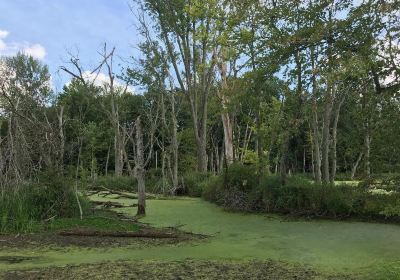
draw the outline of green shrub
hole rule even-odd
[[[179,194],[186,195],[195,197],[199,197],[202,196],[203,190],[203,189],[207,183],[208,179],[213,175],[211,173],[191,172],[192,173],[188,173],[183,176],[183,181],[182,192]]]
[[[220,192],[220,190],[223,186],[223,180],[221,176],[212,176],[214,177],[210,177],[207,181],[203,181],[203,186],[202,197],[207,200],[211,202],[217,202],[219,199],[218,195]]]
[[[232,165],[227,173],[207,181],[202,196],[207,200],[234,211],[251,211],[275,213],[287,213],[299,215],[326,217],[358,217],[400,220],[400,193],[393,190],[378,190],[343,184],[339,185],[330,185],[316,184],[306,177],[302,176],[293,176],[287,178],[285,185],[282,185],[279,176],[263,176],[258,183],[253,167]]]
[[[243,165],[239,163],[235,163],[230,165],[227,171],[222,175],[224,178],[225,189],[234,189],[239,191],[248,192],[258,184],[258,178],[256,174],[256,168],[252,165]]]

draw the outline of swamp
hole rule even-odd
[[[25,1],[0,1],[0,132],[0,279],[333,279],[400,279],[400,2],[393,0],[264,0],[119,0]]]

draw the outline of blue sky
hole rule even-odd
[[[39,58],[48,65],[53,76],[53,84],[58,90],[67,80],[66,74],[57,75],[57,70],[68,58],[68,50],[76,55],[78,49],[80,59],[87,70],[91,69],[100,59],[98,53],[106,41],[108,47],[116,46],[116,56],[126,59],[131,56],[136,56],[137,52],[134,47],[139,39],[134,24],[135,18],[129,8],[131,0],[0,0],[0,55],[9,55],[21,50]]]

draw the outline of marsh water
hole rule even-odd
[[[83,249],[73,248],[58,250],[48,248],[28,249],[15,249],[0,253],[0,257],[18,255],[27,259],[18,263],[0,262],[0,270],[39,267],[55,265],[75,264],[117,260],[173,260],[196,259],[231,260],[270,259],[311,266],[316,269],[329,272],[358,273],[373,275],[373,273],[389,272],[393,275],[400,275],[400,226],[394,225],[354,222],[332,221],[317,221],[295,220],[273,215],[249,214],[227,212],[216,206],[200,199],[186,198],[170,200],[147,200],[147,216],[140,221],[156,227],[164,227],[173,226],[186,231],[203,234],[210,235],[209,239],[174,245],[166,245],[135,250],[127,248],[113,248]],[[133,215],[137,209],[131,208],[125,208],[120,211]],[[132,204],[132,200],[118,199],[119,202]]]

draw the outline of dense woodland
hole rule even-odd
[[[336,180],[363,180],[396,173],[400,167],[400,41],[399,1],[366,0],[356,4],[349,0],[338,1],[168,0],[138,0],[132,3],[132,16],[136,18],[142,39],[138,47],[142,55],[121,61],[114,54],[114,47],[106,45],[99,51],[99,64],[88,70],[84,59],[73,55],[59,70],[71,79],[59,93],[54,90],[48,68],[41,62],[21,53],[14,57],[1,57],[0,94],[0,182],[2,197],[11,192],[16,192],[27,184],[41,184],[41,178],[65,178],[79,202],[78,188],[92,184],[105,177],[129,177],[143,198],[146,185],[151,191],[169,194],[188,194],[188,186],[193,177],[207,177],[226,173],[231,165],[240,165],[259,181],[264,176],[276,174],[282,187],[293,176],[300,173],[319,184],[328,185]],[[145,214],[145,202],[141,200],[138,213]],[[107,76],[106,82],[99,82],[100,75]]]

